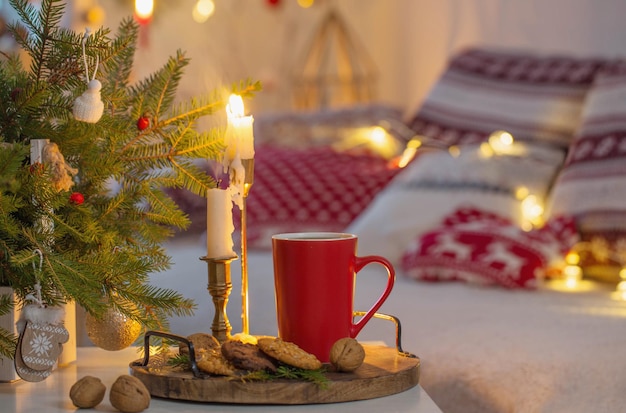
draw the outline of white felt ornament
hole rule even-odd
[[[85,50],[85,44],[91,30],[87,29],[82,42],[83,56],[85,67],[86,77],[88,88],[84,93],[75,100],[73,108],[73,114],[76,120],[77,120],[89,123],[94,123],[98,122],[102,115],[104,110],[104,105],[101,99],[100,91],[102,86],[100,81],[95,78],[98,66],[98,55],[96,58],[96,65],[92,79],[89,78],[89,74],[87,60]]]

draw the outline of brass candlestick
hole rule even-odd
[[[225,341],[230,337],[231,327],[226,311],[229,296],[232,290],[231,273],[231,261],[237,258],[210,258],[206,256],[199,258],[207,263],[208,269],[208,290],[213,300],[215,312],[211,328],[213,336],[221,343]]]
[[[246,208],[246,200],[254,180],[254,158],[250,159],[243,159],[242,163],[245,169],[244,188],[241,216],[241,258],[242,288],[241,292],[242,298],[242,332],[245,334],[249,334],[249,319],[248,296],[248,273],[247,250],[247,231]]]

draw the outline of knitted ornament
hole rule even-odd
[[[73,114],[76,120],[77,120],[89,123],[97,123],[103,114],[104,106],[100,94],[101,87],[101,82],[96,79],[93,79],[88,82],[88,89],[80,96],[75,100],[73,108]]]
[[[86,41],[91,30],[87,29],[83,38],[82,45],[86,76],[88,88],[84,93],[75,100],[73,110],[73,114],[76,120],[77,120],[89,123],[97,123],[103,114],[104,105],[101,99],[100,92],[102,86],[100,81],[95,78],[98,66],[98,56],[96,56],[96,65],[92,79],[89,78],[89,74],[85,48]]]
[[[62,351],[62,345],[69,340],[69,334],[63,324],[65,313],[63,307],[49,307],[42,304],[28,304],[22,308],[20,319],[17,324],[19,334],[14,361],[17,374],[26,381],[35,382],[41,381],[48,377],[56,364],[59,356]]]

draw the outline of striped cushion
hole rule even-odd
[[[410,122],[411,128],[418,134],[441,140],[448,144],[471,143],[485,140],[492,131],[506,130],[519,140],[541,141],[566,148],[578,125],[583,101],[596,73],[608,63],[604,60],[518,53],[481,49],[470,49],[460,53],[453,58],[445,72],[431,91],[419,111]]]
[[[610,257],[598,260],[600,256],[621,245],[621,254],[626,255],[626,62],[617,62],[597,77],[587,97],[582,117],[582,124],[571,146],[563,168],[560,173],[553,189],[550,210],[553,215],[566,213],[577,216],[577,224],[584,240],[595,242],[597,253],[591,262],[595,264],[610,264]]]

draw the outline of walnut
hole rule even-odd
[[[138,413],[149,407],[150,401],[150,395],[148,390],[144,384],[136,377],[128,375],[121,375],[113,384],[110,390],[109,399],[113,407],[114,407],[123,413]]]
[[[69,394],[73,404],[79,408],[92,408],[99,404],[103,399],[106,391],[106,387],[99,378],[91,376],[85,376],[72,385]]]
[[[338,371],[349,372],[356,370],[363,363],[365,356],[365,351],[361,344],[355,339],[348,337],[337,340],[332,346],[330,354],[330,362]]]

